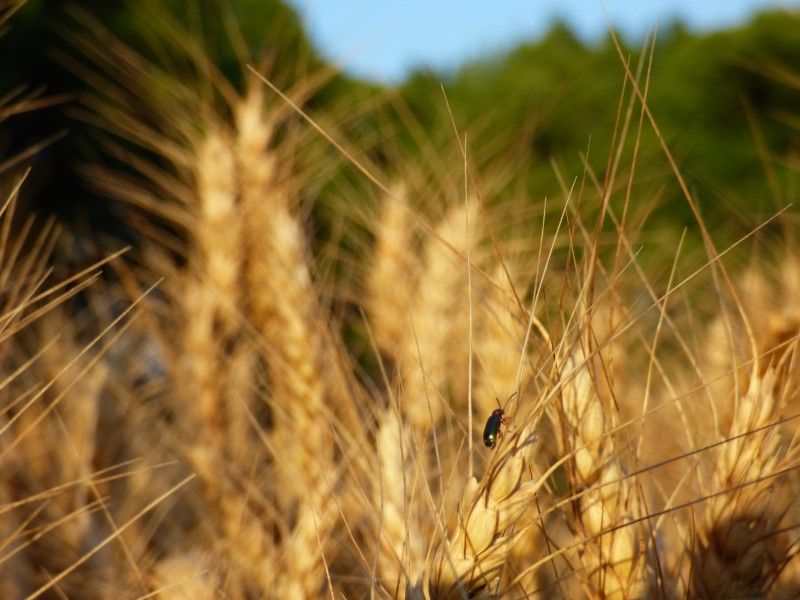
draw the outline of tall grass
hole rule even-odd
[[[82,117],[108,130],[107,146],[128,168],[90,165],[86,173],[100,190],[127,204],[139,245],[59,281],[47,265],[67,236],[16,223],[11,212],[23,178],[8,180],[0,223],[3,397],[0,460],[0,595],[10,598],[674,598],[794,597],[800,593],[797,553],[797,279],[792,245],[743,269],[736,249],[718,250],[698,213],[694,232],[706,254],[684,253],[684,238],[665,247],[649,242],[645,208],[657,200],[631,193],[638,177],[635,150],[629,165],[616,162],[622,148],[636,148],[639,130],[658,125],[646,109],[646,55],[633,73],[621,57],[619,117],[605,174],[587,170],[548,203],[515,195],[498,197],[473,169],[455,118],[455,160],[441,159],[442,176],[464,186],[431,186],[420,164],[382,174],[342,140],[334,123],[345,114],[306,115],[301,108],[327,76],[309,73],[276,94],[267,72],[243,68],[246,90],[236,90],[213,66],[198,43],[169,24],[161,50],[169,61],[194,65],[189,80],[132,52],[79,10],[74,45],[94,62],[91,70],[72,64],[99,87]],[[359,198],[331,195],[328,237],[317,235],[309,195],[330,172],[329,143],[375,187]],[[499,404],[505,417],[494,449],[481,443],[485,421]],[[783,263],[791,278],[772,276]]]

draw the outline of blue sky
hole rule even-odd
[[[562,18],[586,41],[596,40],[607,32],[602,0],[288,0],[300,12],[307,29],[319,50],[350,73],[389,83],[400,81],[410,68],[423,65],[446,69],[490,52],[501,52],[526,39],[535,39],[543,34],[555,18]],[[800,0],[605,0],[605,6],[616,30],[626,36],[641,37],[648,29],[652,30],[660,17],[663,22],[679,16],[691,29],[702,31],[741,24],[757,11],[772,8],[800,9]]]

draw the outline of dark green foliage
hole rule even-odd
[[[141,111],[143,120],[155,121],[145,113],[159,105],[166,115],[176,108],[167,98],[157,99],[176,82],[201,89],[205,100],[211,88],[201,70],[205,56],[232,88],[243,91],[249,65],[267,74],[277,86],[285,90],[327,69],[305,34],[297,13],[281,0],[237,0],[233,2],[196,2],[192,0],[139,0],[107,2],[103,0],[29,0],[12,18],[0,40],[0,56],[7,57],[0,70],[0,96],[16,101],[26,98],[59,98],[52,106],[10,116],[0,122],[0,165],[49,139],[62,136],[31,157],[7,168],[33,167],[37,176],[27,185],[17,214],[35,213],[52,216],[82,236],[95,238],[106,233],[125,238],[130,234],[124,205],[98,195],[79,172],[88,163],[126,167],[110,156],[99,138],[106,134],[76,117],[88,96],[109,97],[109,89],[87,80],[81,70],[102,72],[102,68],[76,47],[75,36],[87,38],[90,44],[104,46],[109,34],[154,65],[150,77],[138,77],[134,86],[122,81],[134,110]],[[369,127],[363,122],[368,112],[362,105],[361,112],[352,110],[356,103],[368,104],[373,87],[330,72],[315,92],[304,97],[304,107],[311,112],[332,113],[346,95],[350,114],[339,122],[348,124],[348,133],[355,142]],[[142,149],[126,140],[114,140],[128,151],[142,153]],[[215,106],[223,114],[228,108],[221,99]],[[113,80],[113,68],[102,76]],[[12,89],[24,91],[10,97]]]
[[[767,185],[752,125],[756,123],[776,164],[798,147],[799,131],[786,125],[787,115],[797,115],[800,90],[777,82],[766,73],[767,67],[797,70],[800,60],[800,21],[781,12],[762,14],[744,27],[711,34],[693,34],[674,22],[658,34],[649,86],[649,106],[666,141],[712,229],[723,223],[730,240],[747,232],[790,200],[774,197]],[[583,174],[582,156],[589,147],[589,165],[603,182],[625,73],[610,37],[593,48],[578,41],[564,25],[556,25],[545,38],[504,55],[477,61],[446,77],[417,73],[410,78],[401,92],[430,130],[452,130],[442,102],[435,99],[442,78],[456,122],[471,136],[472,158],[478,165],[490,163],[511,146],[515,152],[502,158],[524,164],[530,196],[535,200],[561,195],[550,161],[555,161],[568,184]],[[645,121],[637,165],[639,187],[632,202],[645,201],[658,192],[666,192],[653,224],[660,216],[679,227],[695,222],[649,124]],[[621,165],[629,165],[640,107],[637,103]],[[791,189],[797,173],[780,167],[776,170],[783,190]],[[642,56],[642,47],[625,48],[634,73]],[[740,223],[730,223],[731,214],[742,216]]]

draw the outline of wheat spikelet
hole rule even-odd
[[[209,432],[220,426],[214,421],[220,417],[220,364],[214,327],[215,321],[215,295],[205,282],[197,278],[189,278],[184,285],[182,297],[185,315],[192,315],[186,321],[182,332],[184,337],[182,347],[186,349],[181,354],[181,361],[185,365],[188,396],[186,400],[188,412],[207,426]]]
[[[518,520],[533,503],[536,495],[545,479],[523,481],[531,462],[535,440],[530,427],[515,431],[510,424],[497,448],[496,453],[480,481],[473,477],[468,480],[463,493],[453,533],[440,542],[426,567],[423,585],[431,599],[458,598],[471,597],[497,584],[508,556],[515,542],[530,524],[519,524]]]
[[[158,597],[164,600],[214,600],[217,596],[217,591],[220,587],[220,582],[212,560],[209,556],[193,551],[167,556],[156,563],[152,569],[151,579],[153,580],[153,586],[158,592]]]
[[[637,527],[624,525],[641,516],[639,497],[632,480],[626,477],[619,460],[614,440],[608,433],[617,421],[609,406],[601,399],[595,378],[602,377],[601,370],[593,368],[594,361],[586,358],[585,348],[577,345],[562,363],[560,388],[560,403],[556,409],[554,423],[562,455],[572,455],[572,460],[567,463],[567,475],[572,493],[585,492],[573,498],[575,535],[586,540],[578,549],[585,570],[577,572],[579,578],[590,597],[605,598],[631,598],[640,595],[643,566]]]
[[[237,199],[237,173],[232,142],[226,131],[212,127],[203,138],[197,151],[197,190],[199,204],[197,214],[198,221],[194,234],[203,265],[202,277],[217,294],[216,309],[223,337],[236,327],[236,309],[240,297],[241,249],[241,223]]]

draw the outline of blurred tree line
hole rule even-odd
[[[505,53],[469,63],[452,73],[416,71],[394,92],[344,75],[331,75],[303,104],[315,114],[349,114],[339,122],[337,134],[350,141],[370,163],[390,170],[407,155],[420,155],[420,146],[406,125],[410,113],[435,147],[455,147],[454,134],[441,90],[443,83],[457,126],[469,136],[470,157],[478,172],[489,165],[508,164],[518,175],[511,186],[534,199],[563,197],[564,188],[583,175],[583,158],[602,183],[623,88],[624,70],[610,37],[595,45],[584,44],[563,24],[555,24],[545,37]],[[648,86],[649,107],[711,226],[722,222],[733,237],[742,235],[796,196],[800,148],[800,17],[784,12],[766,12],[739,28],[699,35],[674,22],[658,30]],[[73,27],[66,0],[29,0],[7,24],[0,40],[0,92],[5,106],[22,97],[54,98],[53,105],[20,114],[5,114],[0,123],[0,168],[6,171],[33,163],[36,175],[26,192],[34,209],[95,230],[119,230],[124,236],[124,222],[111,201],[96,196],[77,173],[82,162],[106,160],[90,126],[71,117],[75,106],[92,88],[66,65],[62,57],[73,53],[63,33]],[[224,3],[166,0],[160,2],[186,30],[197,36],[221,70],[241,88],[245,75],[228,27],[234,20],[252,56],[266,59],[271,63],[270,77],[281,88],[326,66],[294,12],[279,0],[240,0]],[[644,124],[637,163],[637,194],[667,198],[654,210],[662,226],[679,228],[694,223],[685,201],[676,201],[680,193],[650,125]],[[163,60],[156,39],[165,32],[139,2],[76,1],[116,35],[151,60]],[[364,178],[342,164],[337,176],[322,184],[314,193],[344,193]],[[622,43],[633,72],[642,60],[646,75],[649,47]],[[23,161],[15,160],[25,149],[50,139],[45,148]],[[633,141],[625,143],[623,163],[632,156]],[[638,124],[639,104],[633,105],[633,128]],[[731,224],[731,214],[741,217]]]
[[[724,222],[731,236],[742,235],[793,200],[797,192],[800,139],[800,15],[766,11],[742,27],[706,34],[694,34],[677,22],[659,28],[647,90],[649,107],[691,190],[711,225]],[[589,153],[588,163],[603,181],[623,85],[624,69],[610,36],[595,46],[584,45],[564,24],[556,24],[542,40],[521,46],[508,53],[474,62],[451,74],[414,73],[401,92],[430,130],[446,119],[445,111],[430,99],[431,91],[443,80],[456,120],[474,131],[471,146],[479,161],[502,158],[525,161],[529,193],[535,198],[560,196],[553,168],[557,168],[569,179],[583,176],[582,154]],[[638,162],[639,178],[652,182],[650,193],[664,185],[660,214],[677,228],[695,223],[686,201],[669,201],[681,195],[653,132],[645,118]],[[649,49],[621,43],[634,73],[641,59],[646,74]],[[629,142],[622,163],[631,158],[633,142]],[[636,104],[632,124],[637,125],[640,107]],[[731,215],[741,215],[740,223],[730,223]],[[773,186],[768,185],[767,169],[772,172]]]

